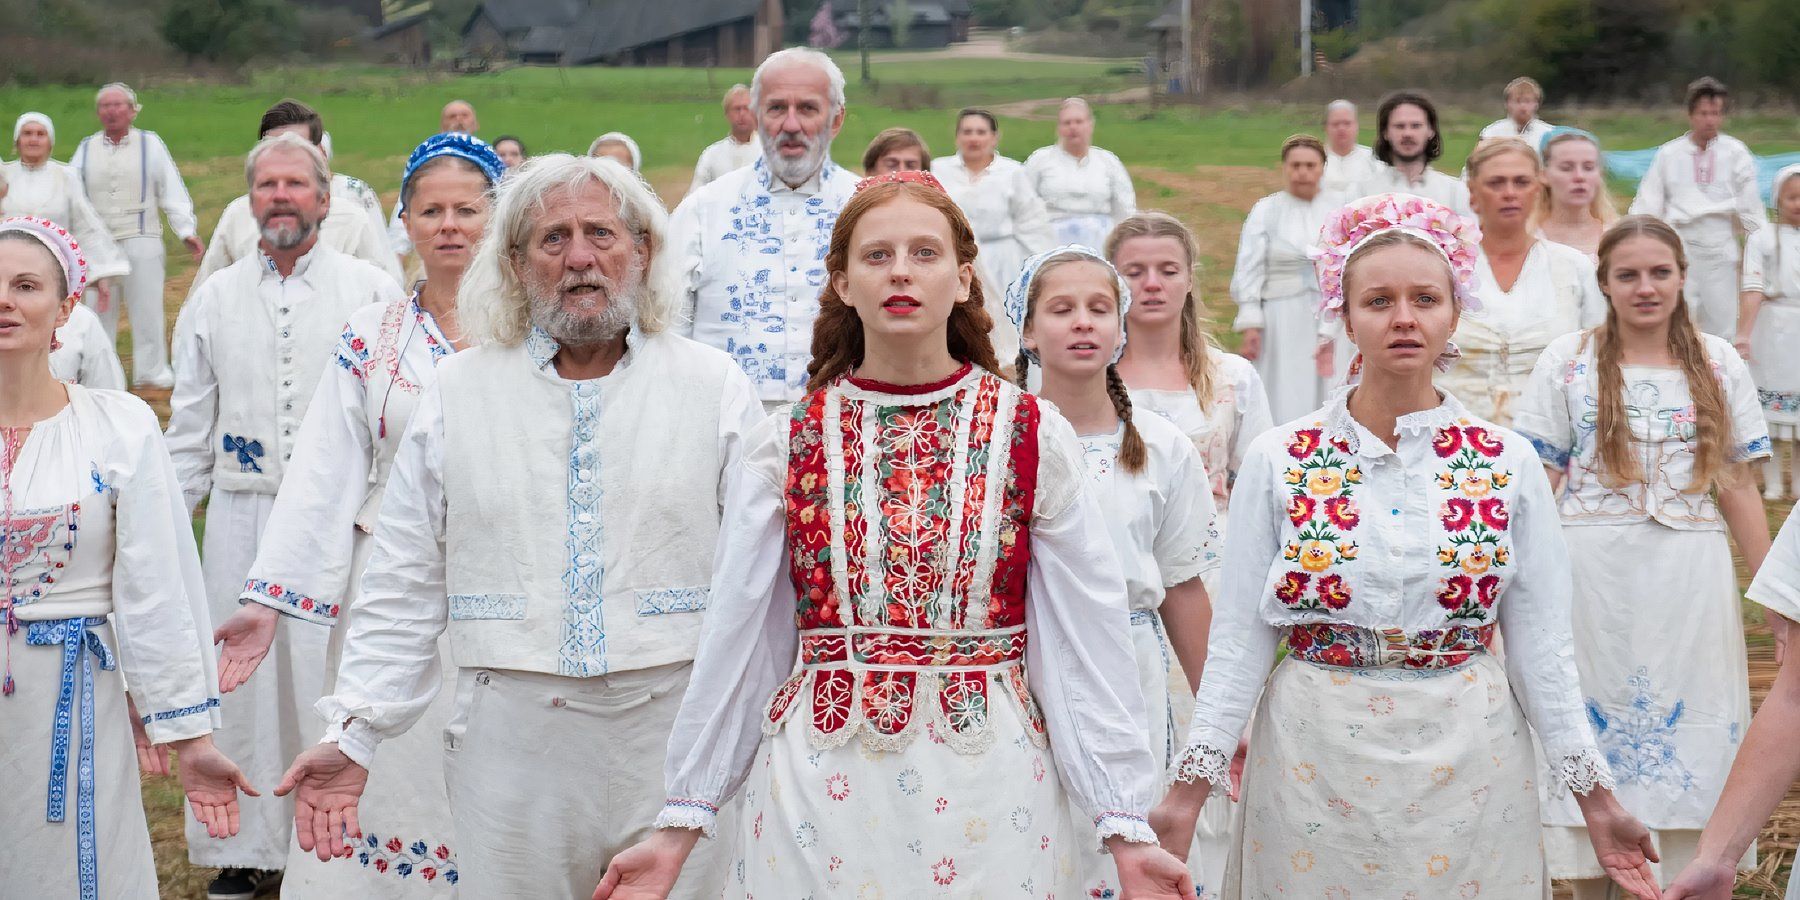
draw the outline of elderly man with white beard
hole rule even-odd
[[[657,774],[688,679],[708,596],[726,482],[742,453],[744,434],[762,415],[750,379],[723,353],[671,332],[673,306],[666,213],[647,183],[614,160],[557,155],[533,158],[509,178],[458,292],[464,332],[477,346],[442,361],[397,450],[369,562],[350,615],[334,692],[316,707],[329,724],[324,740],[297,759],[275,793],[295,796],[299,845],[325,858],[360,848],[357,808],[378,743],[412,728],[438,688],[436,641],[447,629],[459,669],[456,707],[445,735],[445,769],[464,898],[587,896],[613,856],[645,837],[665,800]],[[724,880],[718,857],[686,873],[674,897],[717,896]]]
[[[680,328],[696,340],[724,351],[742,367],[768,410],[800,398],[803,392],[820,292],[825,280],[824,256],[839,212],[859,179],[830,160],[830,144],[842,126],[845,113],[844,75],[827,55],[807,48],[790,48],[769,55],[753,74],[751,92],[761,143],[761,158],[750,166],[730,172],[684,197],[671,222],[682,285]]]
[[[282,134],[263,139],[250,152],[245,166],[251,209],[260,230],[259,253],[239,260],[208,279],[183,310],[176,327],[172,410],[166,439],[190,509],[209,496],[202,553],[205,582],[213,621],[223,621],[234,612],[307,406],[350,313],[366,304],[399,299],[400,286],[374,266],[340,253],[319,241],[319,227],[328,212],[330,175],[320,148],[295,134]],[[326,638],[324,629],[282,629],[263,664],[263,677],[222,698],[223,729],[215,740],[254,783],[273,784],[288,761],[318,735],[317,725],[305,711],[324,690]],[[290,803],[267,796],[242,802],[242,830],[231,840],[215,840],[190,816],[186,829],[192,863],[223,869],[208,895],[215,900],[250,896],[285,865],[291,825]]]

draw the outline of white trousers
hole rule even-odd
[[[458,673],[456,708],[445,732],[445,774],[458,846],[459,896],[464,899],[586,897],[593,892],[612,857],[647,837],[666,798],[662,776],[669,734],[691,675],[691,662],[589,678],[464,667]],[[727,849],[719,839],[701,840],[690,857],[671,896],[680,900],[720,895]],[[728,806],[721,816],[716,833],[731,836],[737,830]]]
[[[1719,245],[1703,245],[1689,240],[1687,244],[1689,266],[1684,291],[1691,314],[1699,330],[1730,340],[1735,340],[1739,293],[1739,250],[1735,242]]]
[[[131,265],[130,274],[113,279],[114,286],[110,304],[105,311],[97,310],[109,337],[116,342],[120,309],[127,309],[132,335],[132,384],[171,385],[173,377],[168,356],[164,301],[165,263],[164,248],[160,237],[132,237],[118,241]],[[89,293],[90,302],[98,298]]]

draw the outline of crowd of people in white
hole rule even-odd
[[[1248,211],[1230,278],[1238,354],[1209,336],[1195,237],[1175,216],[1141,209],[1121,158],[1095,144],[1095,110],[1078,97],[1060,105],[1056,143],[1012,160],[992,111],[961,110],[948,157],[907,128],[883,130],[852,174],[830,152],[847,114],[843,75],[823,53],[775,52],[722,101],[729,134],[700,152],[686,197],[666,210],[629,134],[602,133],[582,155],[528,153],[515,135],[483,141],[473,105],[455,100],[408,158],[391,218],[370,186],[330,169],[330,136],[312,107],[285,99],[266,110],[244,164],[245,187],[205,242],[175,160],[124,83],[96,93],[97,131],[59,162],[50,118],[20,114],[0,177],[0,605],[7,627],[0,735],[2,881],[84,900],[158,894],[138,775],[180,773],[190,862],[219,869],[208,897],[553,897],[1545,897],[1564,880],[1579,898],[1728,898],[1762,824],[1800,771],[1800,663],[1788,661],[1753,722],[1733,545],[1784,655],[1800,607],[1800,523],[1771,539],[1762,502],[1800,494],[1800,471],[1784,477],[1800,421],[1800,165],[1779,172],[1766,211],[1749,148],[1722,131],[1730,96],[1713,78],[1689,86],[1688,132],[1662,146],[1621,219],[1595,134],[1539,120],[1540,86],[1518,78],[1457,177],[1436,169],[1445,141],[1430,97],[1399,90],[1380,100],[1371,148],[1348,100],[1278,148],[1283,187]],[[166,344],[164,219],[199,267]],[[114,346],[126,311],[134,389],[172,389],[166,430],[128,384]]]

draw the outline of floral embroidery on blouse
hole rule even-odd
[[[1437,602],[1447,611],[1447,619],[1482,623],[1490,620],[1504,582],[1499,572],[1511,564],[1511,546],[1506,534],[1510,520],[1505,492],[1514,477],[1509,470],[1497,470],[1493,461],[1503,453],[1504,444],[1482,427],[1465,424],[1436,430],[1432,446],[1438,456],[1448,461],[1445,469],[1438,474],[1435,489],[1443,498],[1437,513],[1446,536],[1436,555],[1440,566],[1448,570],[1436,593]]]
[[[1360,547],[1350,536],[1362,520],[1353,496],[1362,479],[1361,468],[1351,463],[1348,445],[1341,441],[1325,441],[1320,426],[1297,431],[1287,443],[1287,454],[1296,461],[1283,475],[1290,487],[1286,517],[1299,530],[1283,547],[1282,558],[1300,569],[1285,572],[1276,583],[1275,595],[1285,607],[1298,610],[1343,610],[1352,602],[1351,590],[1341,575],[1328,573],[1341,561],[1356,560]]]
[[[460,881],[455,854],[445,845],[439,844],[434,848],[421,839],[407,844],[397,837],[386,837],[364,832],[355,858],[363,865],[379,873],[396,875],[404,879],[415,876],[430,883],[441,878],[444,884],[454,886]]]

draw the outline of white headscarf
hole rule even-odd
[[[29,124],[38,124],[43,125],[53,146],[55,142],[55,132],[52,120],[46,115],[40,112],[30,111],[19,116],[15,123],[14,132],[14,140],[16,144],[25,126]]]
[[[637,143],[629,136],[622,132],[614,131],[600,135],[590,145],[587,155],[592,156],[602,143],[616,142],[625,145],[632,161],[630,166],[634,172],[641,170],[641,152]]]

